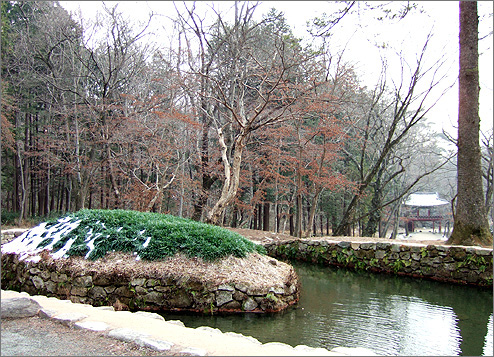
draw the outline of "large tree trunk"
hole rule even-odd
[[[225,143],[224,137],[221,129],[218,129],[219,142],[222,149],[222,157],[225,173],[225,179],[221,195],[215,205],[208,214],[207,221],[208,223],[217,225],[221,223],[221,219],[224,211],[235,198],[239,186],[240,172],[240,168],[242,160],[242,155],[247,139],[248,130],[242,130],[235,140],[235,147],[233,161],[231,168],[227,155],[227,147]]]
[[[480,245],[491,246],[493,242],[492,236],[489,229],[483,197],[481,161],[481,154],[479,140],[479,82],[478,59],[478,26],[477,3],[468,1],[460,1],[460,62],[459,85],[459,98],[457,176],[457,188],[458,192],[456,210],[452,235],[448,240],[448,244],[471,245]]]
[[[319,185],[318,185],[316,189],[310,205],[309,215],[308,219],[308,223],[306,233],[306,237],[310,237],[314,234],[315,236],[315,215],[319,198],[320,195],[323,189],[323,187]],[[322,228],[321,231],[322,233]]]

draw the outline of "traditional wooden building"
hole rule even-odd
[[[441,225],[447,218],[445,216],[448,210],[446,204],[447,206],[449,202],[439,197],[438,193],[424,192],[417,192],[409,195],[404,202],[404,208],[402,212],[405,222],[405,230],[407,235],[415,230],[416,222],[432,222],[432,228],[434,233],[437,224],[438,225],[439,233],[441,233]]]

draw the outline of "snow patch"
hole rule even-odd
[[[40,261],[36,255],[44,250],[52,251],[55,244],[80,225],[81,220],[77,220],[73,222],[71,217],[68,216],[58,220],[58,223],[46,229],[47,224],[46,221],[26,232],[17,238],[6,244],[1,247],[2,253],[11,253],[20,255],[19,259],[34,262]],[[51,255],[54,257],[62,257],[70,248],[75,239],[71,238],[67,242],[59,251]],[[38,248],[39,244],[43,242],[46,239],[53,239],[48,246]]]

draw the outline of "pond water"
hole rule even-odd
[[[339,346],[368,348],[381,355],[493,355],[493,290],[408,278],[359,272],[343,269],[292,262],[302,282],[301,297],[298,305],[282,313],[266,315],[249,314],[245,315],[221,315],[217,316],[164,313],[165,319],[179,319],[188,327],[210,326],[225,332],[230,331],[252,336],[263,342],[283,342],[293,346],[300,344],[331,349]]]

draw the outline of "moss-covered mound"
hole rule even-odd
[[[169,215],[123,210],[89,210],[85,209],[74,213],[68,214],[54,221],[42,223],[1,248],[4,253],[17,253],[22,255],[31,256],[45,250],[49,250],[54,258],[81,256],[92,261],[105,256],[107,252],[124,252],[133,253],[137,259],[152,260],[158,260],[173,256],[178,253],[182,253],[189,257],[199,257],[207,261],[212,261],[229,256],[243,258],[249,253],[254,252],[265,253],[264,248],[246,239],[240,235],[223,228]]]

